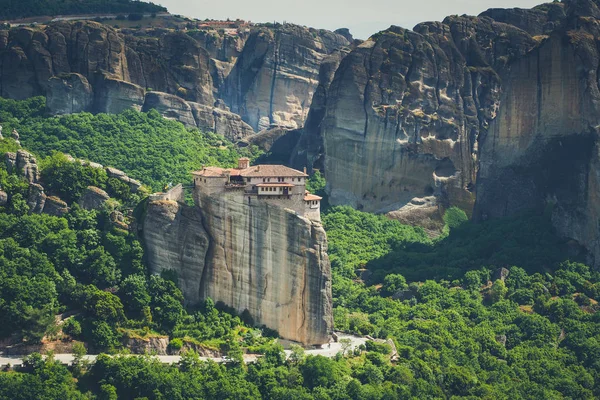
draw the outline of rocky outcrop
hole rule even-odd
[[[143,224],[143,234],[151,272],[158,273],[164,269],[176,270],[186,302],[193,303],[208,297],[217,302],[221,301],[241,313],[247,312],[255,323],[277,330],[282,337],[306,344],[325,344],[332,329],[331,290],[331,276],[325,232],[319,223],[310,221],[287,210],[262,203],[239,203],[236,196],[226,195],[217,198],[201,195],[196,200],[199,207],[191,207],[169,200],[158,200],[149,202]]]
[[[5,191],[1,190],[0,191],[0,206],[6,206],[8,202],[8,195]]]
[[[93,186],[89,186],[79,199],[78,203],[83,209],[88,210],[98,209],[102,208],[105,203],[111,198],[104,190]]]
[[[96,84],[94,95],[93,111],[99,113],[111,113],[116,114],[128,109],[133,109],[141,112],[145,99],[145,92],[144,88],[134,84],[112,76],[104,74],[100,74],[95,79]]]
[[[46,97],[46,102],[48,110],[53,114],[66,114],[77,113],[91,109],[93,102],[93,96],[92,87],[85,76],[75,73],[70,73],[59,76],[55,76],[49,79]]]
[[[250,136],[256,132],[246,123],[242,120],[240,116],[220,107],[214,107],[203,105],[196,103],[189,103],[196,123],[198,128],[203,131],[211,131],[220,134],[233,141],[237,141]]]
[[[134,354],[146,354],[167,355],[168,351],[169,337],[165,336],[161,336],[145,338],[135,337],[127,337],[127,336],[123,338],[123,345],[128,349]]]
[[[44,192],[44,188],[39,184],[31,183],[29,187],[29,191],[27,200],[27,204],[31,213],[36,213],[38,214],[42,212],[44,208],[47,196]]]
[[[106,167],[106,171],[109,178],[114,178],[119,180],[129,185],[130,189],[132,193],[137,193],[142,186],[141,182],[129,177],[122,171],[115,168],[110,167]]]
[[[221,96],[230,107],[233,112],[239,114],[254,130],[259,131],[274,125],[292,128],[302,127],[308,112],[313,94],[318,84],[318,76],[319,66],[324,57],[334,51],[350,44],[344,36],[327,31],[317,31],[285,23],[281,28],[271,29],[264,28],[253,31],[247,41],[244,48],[231,72],[225,81]]]
[[[47,196],[43,209],[43,213],[54,216],[61,217],[69,212],[69,208],[66,202],[55,196]]]
[[[8,153],[5,158],[8,160],[16,159],[16,163],[15,167],[18,174],[23,176],[27,181],[31,183],[35,183],[39,181],[39,169],[35,157],[31,154],[26,151],[22,150],[18,150],[16,154],[16,158],[13,158],[12,154]]]
[[[187,102],[178,96],[159,92],[149,92],[146,96],[144,106],[142,111],[146,112],[152,109],[156,110],[166,118],[173,119],[181,122],[188,127],[197,127],[196,122],[190,106]]]

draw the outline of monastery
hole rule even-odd
[[[201,171],[193,172],[194,178],[194,191],[200,193],[213,196],[225,193],[234,194],[240,197],[240,201],[250,204],[254,202],[263,202],[283,208],[290,209],[300,215],[312,220],[320,221],[320,202],[322,198],[306,191],[306,181],[308,174],[282,165],[257,165],[251,166],[249,158],[239,158],[237,168],[204,167]]]

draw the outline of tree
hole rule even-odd
[[[382,294],[387,296],[392,295],[399,291],[404,290],[408,287],[406,280],[403,275],[397,274],[388,274],[384,279],[384,283],[382,289]]]
[[[340,345],[341,343],[342,353],[345,356],[352,343],[350,339],[346,338],[343,338],[339,340]]]
[[[508,291],[505,284],[503,280],[499,279],[494,282],[490,291],[490,298],[493,303],[495,303],[505,298]]]

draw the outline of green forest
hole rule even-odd
[[[0,0],[0,19],[8,20],[38,16],[74,15],[103,13],[110,14],[147,13],[167,12],[166,8],[150,2],[145,2],[134,0]]]
[[[55,151],[123,170],[131,177],[141,181],[155,192],[161,190],[169,183],[191,182],[191,171],[201,169],[202,165],[213,165],[234,166],[240,156],[255,158],[261,154],[255,147],[239,148],[221,136],[211,133],[200,132],[196,129],[187,129],[180,123],[163,118],[159,113],[153,110],[148,113],[142,113],[131,110],[116,115],[84,113],[53,117],[45,117],[45,99],[41,96],[22,101],[17,101],[0,98],[0,119],[5,135],[17,128],[23,146],[34,153],[42,155],[49,155]]]
[[[18,149],[8,132],[18,129],[23,147],[38,156],[43,186],[71,204],[71,210],[63,218],[29,213],[26,182],[0,164],[0,188],[8,194],[8,203],[0,209],[0,340],[15,336],[27,343],[39,343],[43,337],[75,343],[76,361],[72,367],[63,366],[51,356],[30,355],[19,370],[0,372],[0,399],[332,399],[592,399],[600,396],[600,325],[597,300],[600,296],[600,274],[585,264],[585,253],[555,236],[547,211],[542,214],[528,214],[474,224],[456,207],[444,211],[445,231],[433,239],[424,230],[347,207],[332,207],[322,210],[333,274],[333,300],[335,327],[339,331],[392,340],[397,354],[386,344],[369,340],[365,346],[345,349],[333,358],[306,355],[298,346],[287,359],[274,331],[250,325],[247,319],[210,300],[193,307],[184,307],[182,294],[168,270],[161,276],[149,276],[145,263],[143,245],[135,235],[112,223],[111,216],[116,210],[125,214],[143,200],[143,192],[135,195],[91,165],[69,162],[63,153],[120,168],[152,189],[189,180],[189,171],[205,164],[231,165],[239,155],[259,156],[257,149],[241,150],[222,137],[184,128],[181,124],[161,118],[157,113],[125,112],[119,115],[83,114],[60,117],[45,117],[42,98],[23,101],[0,100],[0,119],[5,139],[0,141],[0,153]],[[170,351],[183,351],[180,363],[164,365],[151,356],[128,356],[125,340],[168,336]],[[89,184],[106,190],[113,199],[102,210],[85,211],[75,203]],[[200,361],[197,350],[202,347],[228,356],[225,363]],[[310,189],[322,194],[325,182],[319,173],[310,179]],[[256,363],[243,363],[244,351],[263,354]],[[90,364],[82,357],[84,353],[106,353]],[[59,326],[55,317],[60,313],[65,320]]]

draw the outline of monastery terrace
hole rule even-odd
[[[228,192],[237,194],[250,204],[254,201],[259,201],[293,210],[300,215],[313,220],[320,221],[320,202],[322,198],[306,191],[306,181],[308,174],[282,165],[260,165],[250,166],[249,158],[239,158],[237,168],[204,167],[202,170],[194,172],[194,190],[200,193],[213,196]]]

